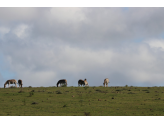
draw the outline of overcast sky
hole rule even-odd
[[[22,79],[24,88],[30,86],[35,87],[46,86],[44,87],[55,86],[59,79],[67,79],[68,82],[68,86],[77,86],[79,79],[84,79],[86,78],[90,86],[102,86],[105,78],[109,78],[109,86],[123,86],[127,85],[132,86],[164,86],[164,15],[163,17],[164,8],[123,8],[108,7],[104,8],[0,8],[0,87],[2,87],[7,79]]]

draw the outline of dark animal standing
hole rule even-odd
[[[18,80],[19,87],[19,89],[21,85],[21,89],[23,84],[23,83],[21,79]]]
[[[17,83],[16,85],[17,81],[14,79],[10,79],[12,80],[7,80],[4,85],[4,89],[8,83],[8,87],[10,87],[10,84],[15,84],[16,88],[17,87]]]
[[[84,80],[80,79],[78,82],[78,86],[82,85],[81,86],[83,85],[84,87],[85,83]]]
[[[60,83],[60,87],[62,85],[66,85],[67,87],[67,80],[66,79],[62,79],[58,81],[57,84],[57,88]]]
[[[84,80],[80,79],[78,82],[78,86],[82,85],[81,86],[83,85],[84,87],[84,85],[87,86],[85,85],[89,86],[87,80],[86,79]]]

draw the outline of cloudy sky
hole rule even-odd
[[[123,86],[127,85],[132,86],[164,86],[164,17],[162,13],[164,13],[164,8],[136,8],[132,7],[128,8],[118,7],[119,8],[112,7],[86,8],[73,8],[69,7],[63,8],[56,7],[52,8],[1,8],[0,9],[0,87],[2,87],[7,79],[23,79],[23,86],[29,87],[27,86],[38,87],[43,86],[47,87],[52,86],[56,86],[57,81],[60,79],[67,79],[68,83],[68,86],[77,86],[78,80],[86,78],[90,86],[102,86],[105,78],[109,78],[110,83],[109,86]]]

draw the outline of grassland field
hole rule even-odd
[[[10,88],[0,88],[0,116],[164,116],[164,87],[32,87],[16,88],[12,87]]]

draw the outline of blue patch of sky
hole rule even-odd
[[[8,66],[6,62],[3,61],[5,61],[3,56],[0,52],[0,77],[2,78],[0,78],[2,81],[6,81],[6,80],[15,78],[16,74],[10,71]],[[4,82],[0,82],[0,85],[4,84]]]
[[[154,83],[144,82],[138,85],[141,87],[153,87],[158,86],[156,87],[164,86],[164,84],[161,83],[163,82],[159,83]]]
[[[122,7],[121,9],[125,12],[129,10],[129,7]]]
[[[164,33],[162,33],[159,37],[163,39],[164,39]]]
[[[145,38],[137,38],[133,40],[133,42],[140,43],[145,40],[143,39]]]

